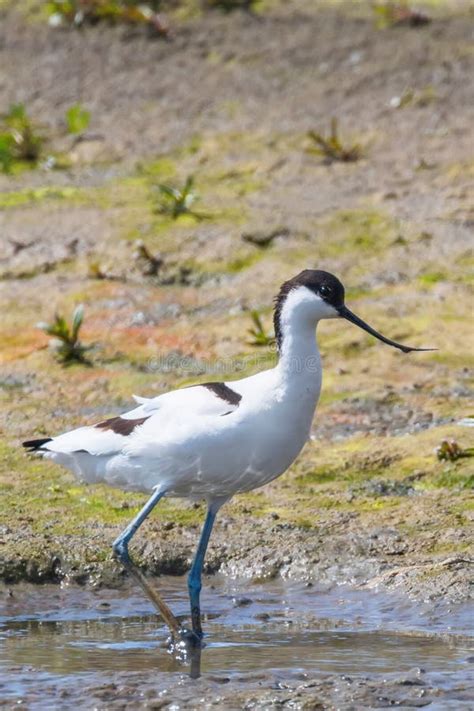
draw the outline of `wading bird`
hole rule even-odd
[[[72,470],[77,477],[87,483],[102,482],[125,490],[151,492],[148,502],[112,545],[114,554],[135,578],[169,626],[174,640],[199,647],[203,636],[200,607],[201,577],[205,554],[217,512],[233,495],[260,487],[285,472],[298,455],[308,438],[321,387],[321,363],[316,337],[316,327],[321,319],[344,318],[384,342],[405,352],[427,350],[398,344],[377,332],[347,308],[344,302],[344,287],[336,277],[325,271],[305,270],[282,285],[275,302],[274,325],[279,357],[275,367],[246,378],[230,382],[209,382],[169,392],[151,399],[137,398],[138,407],[122,415],[50,438],[27,441],[23,446]],[[180,497],[206,501],[208,509],[202,533],[188,578],[192,626],[191,631],[183,628],[161,596],[132,562],[128,549],[131,538],[163,496]]]

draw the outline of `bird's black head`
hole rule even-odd
[[[297,291],[302,295],[312,292],[314,296],[314,314],[316,321],[325,318],[333,318],[342,317],[358,326],[383,342],[399,349],[404,352],[430,350],[405,346],[389,339],[376,331],[346,307],[344,302],[345,296],[344,287],[337,277],[327,271],[306,269],[283,284],[275,301],[274,321],[275,335],[280,350],[283,338],[282,325],[282,314],[284,306],[290,294]]]
[[[275,335],[278,347],[281,348],[283,338],[282,323],[281,324],[283,308],[288,298],[289,294],[296,292],[305,293],[312,292],[317,299],[315,299],[315,306],[318,301],[320,305],[323,306],[322,302],[333,308],[327,309],[329,317],[337,317],[337,313],[333,310],[344,305],[344,287],[337,277],[326,271],[318,270],[306,269],[291,279],[283,283],[275,300],[274,323]]]
[[[288,286],[288,290],[302,286],[307,288],[323,299],[323,301],[337,309],[344,304],[345,292],[344,287],[337,277],[330,273],[322,270],[312,270],[308,269],[303,271],[295,277],[284,284],[283,287]]]

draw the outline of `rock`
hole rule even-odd
[[[270,245],[273,240],[279,237],[288,237],[291,231],[286,227],[278,227],[270,231],[257,231],[249,233],[243,233],[242,236],[243,241],[253,244],[260,247],[265,247]]]

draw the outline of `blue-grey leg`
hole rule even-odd
[[[191,608],[192,630],[200,639],[203,635],[201,623],[200,602],[200,595],[202,584],[201,579],[204,560],[210,537],[217,513],[220,507],[225,502],[220,500],[209,504],[206,518],[193,562],[188,577],[188,585]]]
[[[113,552],[116,557],[137,581],[159,612],[170,629],[173,637],[181,636],[183,631],[179,622],[159,594],[149,583],[145,577],[132,561],[128,551],[128,545],[133,536],[155,506],[163,496],[165,492],[161,491],[156,491],[125,530],[117,537],[113,544]]]

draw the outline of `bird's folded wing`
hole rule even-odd
[[[167,429],[171,420],[179,427],[179,423],[201,416],[221,416],[229,414],[237,408],[241,397],[236,391],[221,383],[213,383],[175,390],[152,399],[134,398],[140,402],[138,407],[117,417],[113,417],[91,426],[82,427],[65,433],[51,439],[38,448],[37,452],[50,452],[65,453],[86,452],[93,455],[110,455],[121,452],[145,423],[148,431],[152,430],[159,439],[161,428]]]

